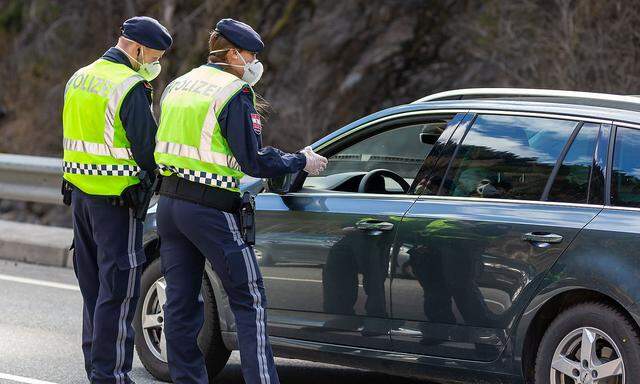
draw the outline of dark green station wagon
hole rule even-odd
[[[249,180],[243,187],[257,194],[257,251],[268,296],[268,329],[275,354],[440,381],[554,384],[632,384],[640,380],[640,98],[591,93],[519,89],[471,89],[441,93],[370,115],[342,128],[311,145],[330,160],[325,172],[312,178],[303,172],[275,180]],[[137,350],[143,363],[156,378],[168,379],[163,329],[164,280],[161,274],[153,206],[146,224],[145,245],[149,258],[142,280],[142,290],[135,322]],[[207,317],[199,339],[211,377],[220,372],[237,343],[233,315],[215,272],[208,265],[201,290]]]

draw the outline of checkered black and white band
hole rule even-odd
[[[140,172],[140,168],[135,165],[116,165],[94,164],[89,164],[73,162],[65,162],[63,164],[63,172],[65,173],[86,175],[109,176],[137,176]]]
[[[160,171],[169,171],[179,176],[191,181],[207,185],[223,188],[237,188],[239,184],[239,180],[236,178],[209,173],[202,171],[198,171],[159,164]]]

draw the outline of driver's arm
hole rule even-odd
[[[253,105],[250,90],[244,89],[231,99],[219,115],[218,119],[223,135],[226,139],[236,160],[244,173],[257,178],[265,178],[276,177],[288,173],[298,172],[306,167],[306,157],[300,153],[293,154],[284,152],[272,147],[262,147],[261,134],[261,124],[260,117]]]

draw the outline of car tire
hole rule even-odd
[[[230,357],[231,351],[227,349],[222,338],[218,311],[212,286],[208,279],[203,279],[202,294],[204,302],[205,318],[204,323],[198,338],[198,344],[203,354],[210,382],[214,382],[215,377],[223,370]]]
[[[150,263],[142,273],[140,288],[140,295],[133,323],[135,331],[135,344],[138,355],[143,365],[149,373],[159,380],[171,383],[168,364],[160,359],[156,350],[155,354],[150,348],[154,348],[145,336],[142,326],[143,310],[146,311],[145,304],[145,299],[155,284],[163,278],[160,259],[158,258]],[[198,337],[198,345],[203,353],[210,381],[223,369],[231,353],[224,345],[220,331],[220,324],[213,289],[209,281],[203,277],[202,294],[204,305],[205,317],[203,326]]]
[[[579,304],[562,311],[552,322],[544,334],[538,349],[535,368],[535,384],[556,384],[561,382],[560,377],[566,374],[575,382],[579,382],[584,375],[595,375],[602,374],[599,378],[604,378],[604,367],[599,364],[611,361],[620,370],[628,383],[634,378],[640,377],[640,339],[634,326],[617,308],[604,304],[595,302]],[[581,359],[582,346],[585,340],[595,340],[595,346],[596,358],[584,364],[585,359]],[[611,376],[611,380],[620,380],[622,376]],[[620,366],[618,358],[623,362]],[[552,371],[552,362],[555,367]]]

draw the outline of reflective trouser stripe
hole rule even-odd
[[[257,276],[252,260],[249,249],[244,242],[239,231],[233,215],[229,213],[222,212],[225,216],[230,230],[236,243],[240,246],[245,246],[242,250],[244,261],[247,271],[249,289],[254,302],[253,306],[256,312],[257,359],[261,382],[263,384],[270,384],[270,376],[266,366],[267,360],[265,350],[266,340],[265,319],[264,315],[265,311],[262,305],[261,295],[256,284]]]
[[[122,302],[118,325],[118,335],[116,341],[116,361],[113,374],[116,380],[116,384],[125,384],[125,375],[122,370],[126,357],[126,351],[125,346],[127,334],[127,319],[129,311],[129,306],[135,285],[135,278],[137,270],[135,263],[135,250],[136,228],[136,220],[131,209],[129,209],[129,220],[128,243],[127,248],[130,267],[129,272],[126,299]]]

